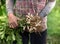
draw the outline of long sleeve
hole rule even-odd
[[[14,4],[13,6],[13,0],[6,0],[6,9],[8,14],[13,13],[13,8]]]
[[[47,5],[45,7],[39,14],[39,16],[44,17],[48,15],[54,7],[56,2],[56,0],[52,1],[48,1]]]
[[[37,12],[41,12],[41,10],[45,7],[46,1],[47,0],[40,0],[39,2],[38,0],[37,8]]]

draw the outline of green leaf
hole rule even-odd
[[[15,36],[13,32],[12,31],[12,36],[13,42],[15,40]]]
[[[2,40],[5,36],[4,35],[6,34],[2,34],[1,37]]]
[[[10,41],[11,40],[11,36],[8,36],[6,40],[6,41]]]
[[[3,30],[1,33],[0,31],[0,35],[5,33],[4,32]]]
[[[16,33],[16,36],[17,44],[21,44],[21,38],[20,34]]]

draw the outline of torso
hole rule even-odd
[[[39,13],[42,9],[38,7],[41,6],[37,3],[40,3],[41,0],[17,0],[16,3],[15,7],[14,8],[15,13],[18,17],[22,14],[25,15],[28,13],[35,14],[37,11]],[[43,18],[43,22],[42,25],[43,23],[43,27],[42,31],[46,30],[47,28],[47,16]],[[43,3],[45,1],[46,3],[46,0],[43,0]],[[40,10],[40,11],[39,12],[39,10]]]
[[[16,0],[16,5],[15,6],[16,11],[19,11],[19,14],[27,14],[28,13],[34,14],[40,12],[44,7],[39,6],[42,4],[43,5],[45,6],[46,3],[46,0]],[[40,4],[40,3],[42,3]],[[43,8],[41,9],[41,8]],[[41,2],[42,1],[42,2]]]

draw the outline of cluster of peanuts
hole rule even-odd
[[[28,13],[28,15],[26,15],[26,20],[28,24],[29,24],[31,25],[27,26],[28,31],[31,32],[38,32],[42,31],[43,27],[42,23],[42,19],[38,14],[38,13],[35,15],[31,15],[33,14]]]

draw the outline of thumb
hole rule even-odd
[[[19,21],[21,19],[18,17],[15,18]]]

